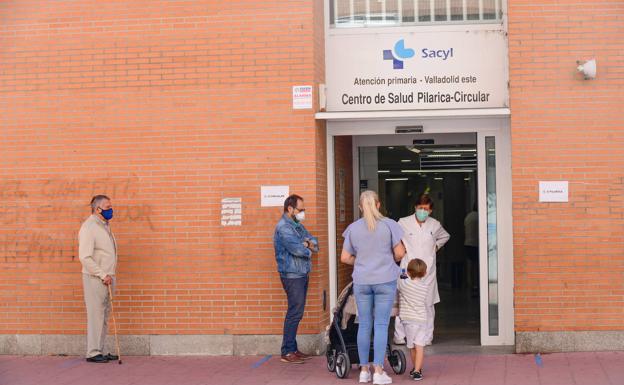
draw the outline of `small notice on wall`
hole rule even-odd
[[[242,198],[223,198],[221,201],[222,208],[221,211],[221,226],[242,226]]]
[[[568,181],[539,181],[539,202],[569,202],[568,193]]]
[[[283,207],[285,199],[289,196],[289,186],[261,186],[261,207]]]
[[[292,97],[293,109],[312,109],[312,86],[293,86]]]

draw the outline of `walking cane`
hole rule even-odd
[[[115,337],[116,346],[118,358],[118,364],[122,365],[122,359],[121,357],[119,344],[116,325],[116,319],[115,321],[113,302],[111,284],[109,284],[108,287],[110,304],[111,306],[111,315],[113,319],[113,321]]]

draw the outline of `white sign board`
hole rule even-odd
[[[293,109],[311,109],[313,102],[312,97],[313,99],[312,92],[312,86],[305,85],[307,86],[293,86],[292,93],[292,97]]]
[[[285,199],[289,196],[289,186],[261,186],[261,207],[283,207]]]
[[[568,202],[569,200],[568,181],[539,181],[539,202]]]
[[[225,198],[221,200],[221,226],[242,226],[242,198]]]
[[[326,87],[327,111],[417,110],[422,109],[500,108],[509,107],[507,41],[504,31],[498,30],[467,32],[413,32],[374,34],[339,34],[327,36]]]

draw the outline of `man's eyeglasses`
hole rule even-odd
[[[305,209],[302,209],[296,208],[294,209],[300,212],[305,212]]]

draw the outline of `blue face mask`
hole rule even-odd
[[[113,218],[113,210],[111,207],[110,209],[104,210],[101,211],[101,215],[107,220],[109,220]]]
[[[423,222],[428,218],[429,214],[429,213],[427,210],[423,209],[420,209],[416,210],[416,216],[419,222]]]

